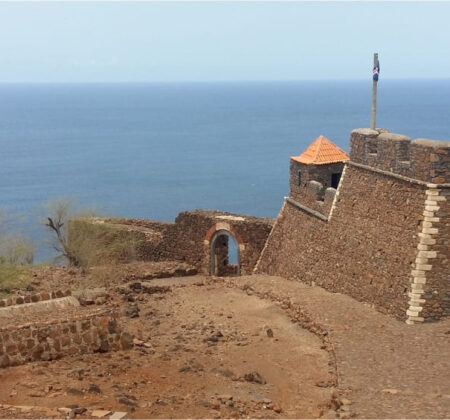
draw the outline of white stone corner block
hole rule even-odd
[[[411,271],[411,276],[412,274],[413,278],[420,277],[425,277],[425,272],[424,270],[420,270],[416,269]]]
[[[439,190],[435,189],[429,189],[424,192],[428,195],[434,196],[438,196],[439,194]]]
[[[423,307],[419,306],[410,306],[409,309],[411,311],[419,313],[420,312],[423,310]]]
[[[417,255],[420,258],[436,258],[437,256],[437,252],[435,251],[419,251]]]
[[[427,211],[434,212],[439,210],[439,206],[431,205],[425,205],[425,210]]]
[[[407,315],[410,316],[414,317],[418,317],[419,313],[419,311],[414,311],[410,309],[409,308],[406,312]]]
[[[421,237],[419,241],[419,244],[424,245],[432,245],[436,244],[436,239],[434,239],[430,237]]]
[[[417,264],[416,267],[417,270],[424,271],[431,271],[432,269],[432,265],[430,264]]]
[[[440,231],[436,228],[434,228],[426,227],[422,229],[422,232],[426,234],[436,234]]]
[[[436,217],[426,216],[424,216],[424,221],[429,222],[440,222],[440,218]]]

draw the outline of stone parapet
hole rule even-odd
[[[442,141],[426,139],[416,139],[412,141],[409,137],[399,134],[390,133],[385,130],[356,129],[351,132],[351,141],[350,158],[352,162],[363,164],[379,169],[426,182],[441,184],[450,183],[450,141]]]

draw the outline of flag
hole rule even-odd
[[[376,65],[373,69],[373,80],[376,82],[378,82],[379,75],[380,69],[379,61],[377,59],[377,63]]]

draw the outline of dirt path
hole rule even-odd
[[[318,382],[328,382],[330,354],[321,348],[323,343],[317,336],[293,323],[281,308],[270,301],[251,296],[237,288],[226,287],[222,282],[203,285],[204,278],[191,278],[157,280],[154,284],[171,285],[171,292],[148,294],[139,289],[133,293],[113,295],[113,300],[121,302],[124,311],[137,306],[139,316],[134,318],[122,317],[122,324],[136,336],[137,344],[133,350],[124,352],[88,355],[49,362],[41,362],[0,370],[0,402],[4,404],[27,406],[20,414],[4,408],[0,413],[4,417],[37,417],[36,410],[28,407],[35,406],[55,409],[75,405],[88,409],[81,417],[90,415],[91,410],[125,411],[133,418],[191,418],[248,417],[256,418],[279,417],[287,418],[310,417],[317,415],[318,406],[328,410],[332,389],[316,386]],[[46,410],[45,417],[62,416],[58,412]]]

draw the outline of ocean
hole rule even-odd
[[[199,208],[216,209],[259,216],[275,217],[288,190],[289,156],[300,154],[318,135],[324,135],[348,152],[350,130],[370,125],[372,82],[366,81],[337,81],[126,84],[0,84],[0,207],[7,207],[10,212],[27,216],[21,227],[37,243],[37,261],[51,259],[52,251],[44,246],[44,230],[39,222],[46,213],[42,209],[45,203],[59,197],[74,197],[80,207],[95,207],[107,215],[172,221],[180,211]],[[377,126],[415,138],[421,137],[450,140],[450,80],[381,80],[378,86],[378,105]]]

